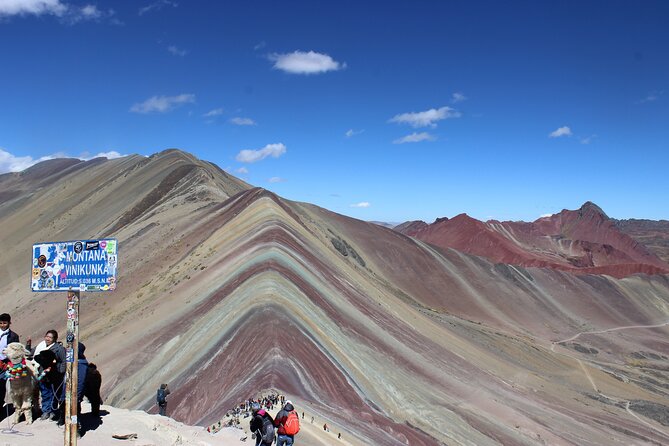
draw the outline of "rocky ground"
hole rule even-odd
[[[223,427],[215,433],[208,433],[206,427],[186,425],[167,417],[151,414],[138,410],[126,410],[104,405],[101,409],[101,416],[98,420],[90,416],[88,404],[84,401],[82,420],[83,435],[78,439],[78,446],[167,446],[171,445],[218,446],[250,445],[255,444],[248,429],[249,418],[241,418],[240,427]],[[43,421],[38,419],[29,425],[23,421],[13,426],[13,417],[0,421],[0,446],[62,446],[64,439],[64,428],[51,421]],[[337,433],[333,428],[326,432],[316,418],[312,425],[310,414],[306,421],[302,421],[300,433],[295,438],[303,444],[319,446],[336,444],[345,446],[360,445],[364,443],[348,441],[345,433],[342,439],[337,439]],[[137,437],[125,439],[117,439],[112,436],[129,436],[133,434]]]

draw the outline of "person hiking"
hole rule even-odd
[[[4,372],[7,366],[8,358],[1,352],[6,348],[8,344],[15,342],[19,342],[19,336],[10,329],[11,321],[11,317],[8,313],[0,314],[0,408],[5,401],[6,387],[6,379],[4,379]],[[0,413],[0,421],[4,418],[8,411],[2,410]]]
[[[278,427],[277,446],[292,446],[294,443],[294,437],[299,431],[299,417],[293,406],[291,401],[288,399],[282,409],[278,412],[274,421],[274,425]]]
[[[77,388],[77,413],[80,417],[81,413],[81,402],[83,401],[85,389],[85,384],[87,376],[88,370],[88,362],[85,353],[86,346],[82,343],[78,341],[78,358],[77,371],[78,375]]]
[[[65,360],[66,358],[65,348],[58,341],[58,334],[56,330],[51,329],[46,332],[42,341],[33,350],[31,347],[32,343],[31,338],[27,338],[26,349],[30,352],[30,356],[35,357],[39,355],[45,350],[49,350],[53,352],[56,360],[55,364],[51,363],[47,367],[54,367],[59,375],[64,375],[66,366]],[[60,395],[55,395],[55,390],[60,390],[58,385],[47,380],[40,380],[39,385],[41,400],[41,408],[42,414],[40,418],[42,420],[53,419],[57,416],[56,411],[58,404],[54,404],[54,398],[61,400]],[[59,379],[59,376],[53,375],[55,380]]]
[[[98,417],[100,414],[100,406],[102,402],[100,391],[102,380],[101,375],[97,368],[96,364],[92,363],[89,363],[84,386],[84,394],[88,399],[91,405],[91,412],[93,416]]]
[[[262,409],[259,403],[255,402],[251,404],[252,416],[250,423],[250,429],[255,435],[255,446],[271,446],[274,441],[275,434],[274,421],[269,413]]]
[[[166,416],[167,399],[167,395],[169,395],[170,391],[167,384],[161,384],[160,388],[157,391],[156,401],[159,407],[159,415]]]

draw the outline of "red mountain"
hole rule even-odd
[[[418,222],[408,222],[397,227],[398,231],[442,248],[450,248],[490,259],[496,262],[531,267],[543,267],[582,273],[605,274],[620,278],[637,273],[662,274],[669,272],[669,265],[636,240],[620,230],[616,221],[611,219],[595,204],[587,201],[579,210],[564,210],[557,214],[530,222],[501,222],[494,220],[483,222],[462,214],[451,219],[442,218],[429,225]]]
[[[626,220],[617,220],[616,225],[621,231],[629,235],[647,248],[665,262],[669,262],[669,221],[665,220],[656,221],[637,219],[630,219]]]

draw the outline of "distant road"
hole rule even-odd
[[[666,322],[654,325],[643,325],[627,326],[617,327],[599,331],[590,331],[582,332],[578,333],[570,338],[564,340],[552,342],[551,351],[554,351],[555,344],[558,344],[572,341],[582,335],[587,334],[598,334],[611,332],[616,331],[629,329],[652,328],[658,328],[669,325],[669,320]]]
[[[570,354],[565,355],[577,361],[594,390],[600,395],[612,401],[625,404],[625,411],[631,416],[648,427],[659,433],[665,438],[669,438],[666,431],[648,422],[640,417],[630,409],[630,401],[606,395],[599,389],[582,360]],[[616,327],[599,331],[581,332],[567,339],[553,342],[551,346],[551,351],[554,351],[555,345],[575,340],[580,336],[586,334],[599,334],[628,329],[659,328],[669,325],[669,320],[663,323],[652,325],[641,325]]]

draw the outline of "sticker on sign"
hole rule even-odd
[[[31,290],[37,292],[66,291],[72,289],[82,291],[110,291],[116,288],[118,273],[117,239],[102,239],[100,240],[81,240],[62,242],[47,242],[34,244],[31,265]]]

